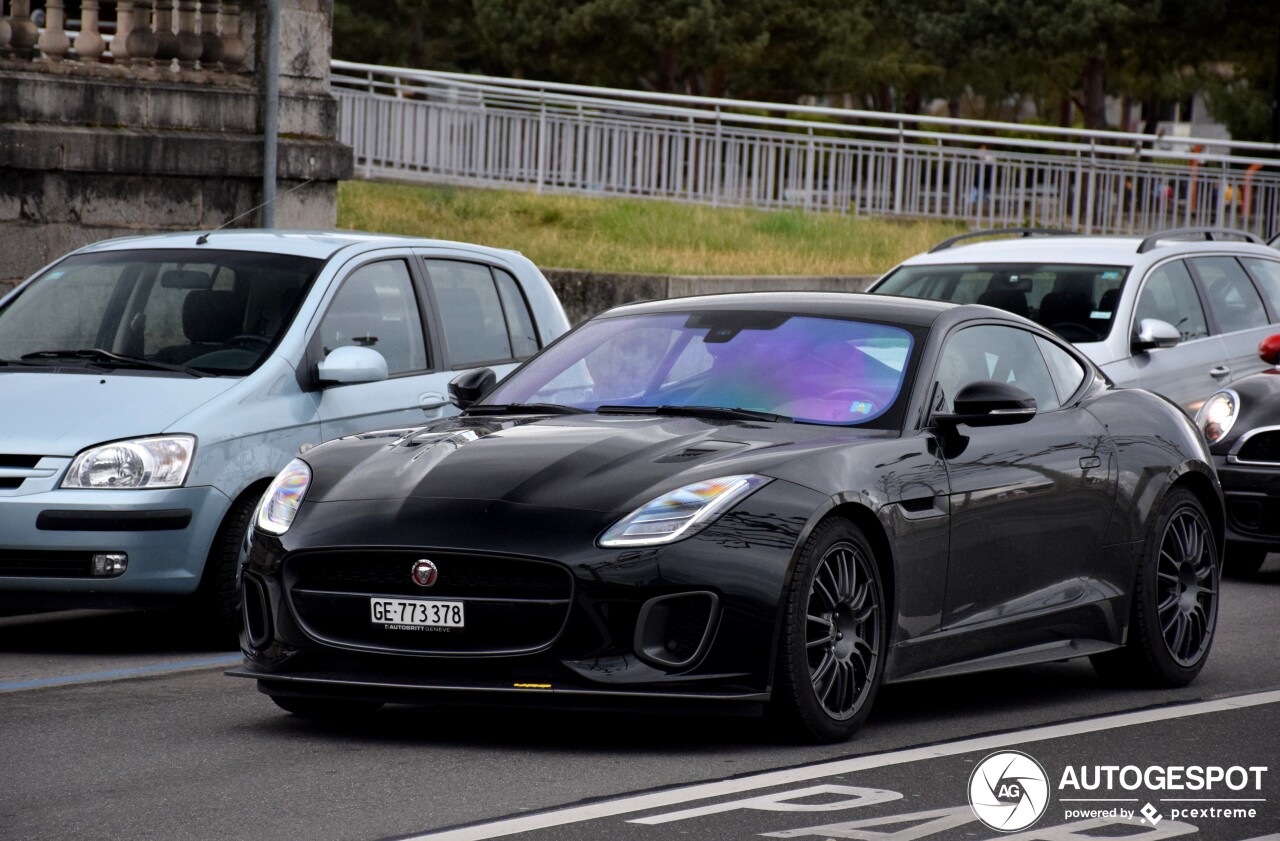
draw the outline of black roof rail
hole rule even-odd
[[[1207,227],[1186,227],[1161,231],[1144,238],[1138,246],[1137,253],[1145,253],[1157,247],[1160,240],[1184,237],[1199,236],[1208,241],[1217,241],[1214,239],[1224,237],[1238,239],[1249,243],[1264,244],[1260,238],[1249,232],[1231,229]]]
[[[1010,227],[971,232],[952,237],[941,242],[930,249],[928,253],[934,253],[951,248],[955,244],[970,239],[1003,235],[1016,235],[1022,237],[1027,237],[1036,235],[1049,236],[1076,236],[1076,232],[1067,230],[1032,227]]]

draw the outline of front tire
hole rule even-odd
[[[1091,657],[1096,670],[1106,679],[1159,687],[1175,687],[1189,684],[1199,673],[1207,659],[1216,626],[1220,570],[1215,541],[1204,508],[1196,496],[1184,488],[1175,488],[1166,496],[1144,546],[1142,564],[1137,573],[1127,645],[1122,649]]]
[[[776,668],[772,711],[787,729],[809,742],[833,742],[847,740],[868,717],[883,674],[887,634],[886,601],[878,564],[869,542],[858,528],[845,520],[832,518],[818,525],[801,550],[786,594]]]
[[[234,644],[242,622],[241,613],[242,596],[239,569],[241,547],[249,528],[259,500],[259,495],[246,494],[233,503],[216,534],[208,556],[196,598],[211,635],[218,641]]]

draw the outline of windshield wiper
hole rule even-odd
[[[470,406],[465,410],[463,414],[472,415],[529,414],[548,414],[561,415],[586,413],[585,409],[554,403],[514,403],[510,404],[478,404]]]
[[[123,366],[132,366],[147,369],[169,371],[197,377],[215,376],[210,373],[196,369],[154,361],[139,357],[119,354],[99,348],[85,348],[81,349],[46,350],[24,354],[20,359],[24,361],[32,360],[78,359],[96,363],[112,363]]]
[[[733,420],[755,420],[769,422],[792,423],[793,417],[740,408],[732,408],[709,406],[662,405],[657,406],[601,405],[595,411],[602,414],[647,414],[696,417]]]

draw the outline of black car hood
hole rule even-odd
[[[770,475],[770,468],[833,447],[897,437],[896,432],[801,424],[719,420],[685,417],[586,414],[567,416],[452,417],[409,432],[386,432],[352,436],[324,444],[303,456],[315,473],[306,499],[316,502],[417,497],[487,500],[546,507],[599,511],[629,510],[658,494],[699,480],[743,473]]]

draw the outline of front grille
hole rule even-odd
[[[7,468],[23,470],[34,469],[44,456],[36,455],[13,454],[0,454],[0,469]],[[0,490],[13,490],[21,487],[25,481],[26,477],[2,477],[0,481]]]
[[[0,577],[54,577],[85,578],[91,575],[91,553],[82,551],[28,550],[0,550]]]
[[[1280,429],[1256,434],[1247,440],[1236,455],[1237,459],[1245,462],[1280,463]]]
[[[573,577],[564,566],[546,561],[495,556],[410,550],[336,550],[293,554],[284,560],[284,577],[291,605],[304,631],[317,640],[356,648],[428,654],[510,654],[546,648],[559,636],[565,623],[573,591]],[[372,622],[371,597],[458,601],[464,603],[465,627],[445,630],[390,630]],[[432,587],[419,587],[410,576],[414,563],[423,558],[432,560],[439,572]]]

